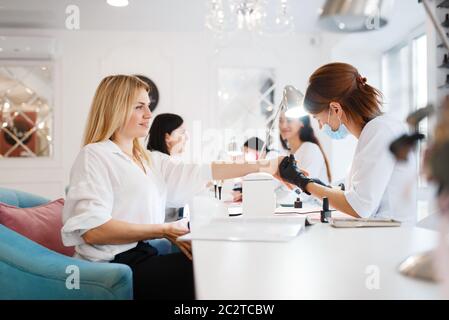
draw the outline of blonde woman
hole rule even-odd
[[[96,91],[89,114],[84,139],[84,145],[76,159],[71,171],[69,188],[63,214],[62,236],[65,245],[76,245],[76,257],[92,261],[124,263],[130,266],[133,272],[134,299],[194,299],[194,286],[190,244],[175,240],[188,232],[186,220],[164,223],[165,205],[180,206],[205,186],[207,181],[233,178],[260,171],[277,174],[278,159],[266,163],[224,164],[214,163],[206,165],[186,164],[172,161],[169,156],[161,153],[148,153],[137,141],[148,134],[151,112],[149,108],[148,86],[134,76],[117,75],[104,78]],[[179,247],[182,252],[162,256],[144,240],[166,238]]]

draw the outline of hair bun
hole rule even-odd
[[[356,79],[358,83],[359,82],[361,85],[365,85],[367,82],[367,78],[365,77],[363,77],[359,75]]]

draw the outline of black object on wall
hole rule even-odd
[[[159,92],[157,87],[153,81],[147,77],[142,75],[134,75],[137,77],[141,80],[145,82],[149,87],[149,93],[148,91],[150,102],[150,108],[151,112],[153,112],[157,106],[157,105],[159,101]]]

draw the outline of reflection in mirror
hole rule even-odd
[[[0,158],[23,157],[52,157],[52,142],[53,110],[52,106],[53,96],[53,87],[52,66],[48,63],[4,63],[0,62]]]
[[[246,139],[255,135],[264,140],[269,120],[275,113],[275,108],[274,104],[276,83],[274,70],[269,68],[220,68],[218,71],[218,109],[221,128],[226,130],[225,139],[225,146],[241,146]],[[237,150],[226,150],[229,155]]]

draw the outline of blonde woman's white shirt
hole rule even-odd
[[[416,160],[414,154],[410,152],[408,162],[397,162],[389,150],[391,142],[406,132],[405,124],[387,115],[383,115],[375,118],[366,124],[362,131],[357,144],[351,168],[346,179],[346,188],[345,195],[348,202],[358,215],[364,218],[390,218],[405,222],[412,223],[416,222],[417,188],[417,175]]]
[[[166,155],[162,153],[150,153],[151,162],[150,167],[145,165],[146,173],[134,162],[114,143],[110,140],[86,145],[79,153],[72,168],[70,176],[70,185],[64,206],[62,236],[63,243],[67,246],[75,246],[77,257],[92,261],[108,261],[113,260],[115,256],[136,246],[137,242],[118,245],[91,245],[84,242],[82,235],[89,230],[99,226],[113,219],[136,224],[159,224],[164,223],[166,207],[179,207],[184,205],[192,196],[201,191],[212,176],[210,164],[203,165],[189,164],[173,161]]]

